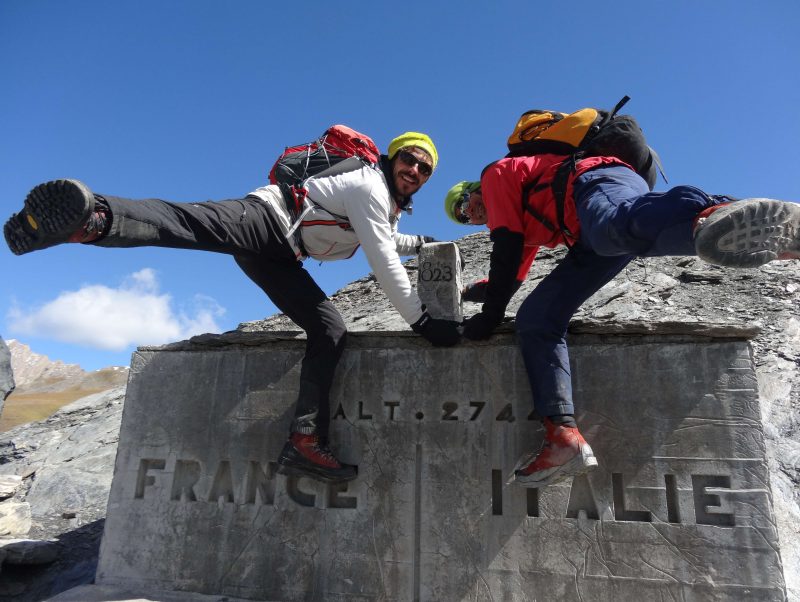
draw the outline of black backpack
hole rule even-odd
[[[564,224],[564,207],[568,178],[575,171],[577,162],[586,157],[599,156],[610,156],[618,158],[631,166],[647,183],[651,191],[654,187],[659,172],[666,181],[658,155],[647,143],[641,128],[632,116],[616,114],[631,99],[625,95],[611,111],[588,108],[568,114],[542,110],[530,110],[521,115],[507,143],[509,151],[507,157],[529,156],[546,153],[567,155],[559,168],[551,185],[556,202],[556,211],[559,223],[558,229],[531,206],[527,199],[531,191],[539,182],[533,182],[523,187],[522,196],[523,207],[555,234],[560,230],[568,241],[577,239]]]

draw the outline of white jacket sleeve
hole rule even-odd
[[[402,256],[417,255],[417,248],[422,242],[421,236],[411,235],[395,232],[394,237],[397,253]]]
[[[368,166],[361,169],[320,181],[307,183],[310,198],[324,205],[330,203],[333,207],[341,203],[345,214],[363,249],[369,264],[384,292],[405,321],[412,325],[422,317],[422,304],[408,277],[399,257],[396,242],[389,219],[392,208],[392,202],[382,174]]]

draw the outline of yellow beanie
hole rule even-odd
[[[418,147],[428,153],[431,157],[433,162],[432,166],[435,170],[438,162],[438,153],[434,144],[430,137],[422,133],[414,132],[406,132],[395,138],[391,142],[388,148],[388,156],[391,160],[401,148],[412,146]]]

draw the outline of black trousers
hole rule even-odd
[[[316,421],[321,436],[327,436],[330,413],[329,393],[336,368],[345,344],[346,328],[341,315],[298,260],[281,232],[269,207],[256,197],[195,203],[176,203],[156,199],[134,200],[98,194],[105,200],[112,212],[112,224],[107,235],[92,244],[109,247],[129,247],[150,246],[210,251],[232,255],[237,264],[254,283],[261,288],[278,308],[307,333],[306,352],[302,361],[300,382],[295,417],[305,417],[317,413]]]

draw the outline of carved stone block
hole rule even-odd
[[[544,431],[531,410],[531,390],[512,334],[497,334],[488,341],[435,349],[410,333],[351,334],[331,395],[331,445],[342,461],[359,465],[357,480],[337,486],[277,475],[274,463],[287,436],[297,390],[304,340],[281,340],[138,351],[134,357],[96,583],[133,590],[178,590],[266,600],[635,600],[779,600],[785,597],[778,537],[773,517],[754,369],[748,341],[684,336],[577,336],[572,342],[573,380],[580,428],[599,459],[600,467],[589,475],[539,490],[523,489],[510,480],[518,458],[539,448]]]
[[[450,242],[440,242],[423,244],[418,257],[418,281],[417,288],[420,298],[432,317],[457,321],[461,322],[463,318],[461,295],[462,285],[460,258],[457,244]]]

